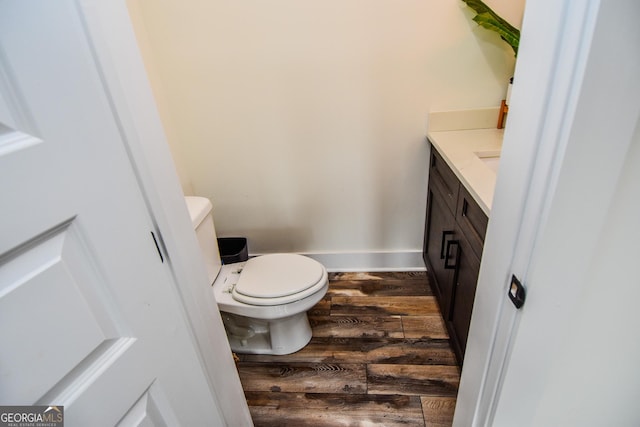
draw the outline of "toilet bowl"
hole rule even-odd
[[[323,298],[328,288],[328,275],[323,265],[310,258],[295,254],[271,254],[259,256],[240,263],[221,265],[219,255],[212,250],[213,244],[217,249],[217,240],[211,214],[212,206],[208,199],[199,197],[185,197],[199,244],[202,250],[214,294],[232,350],[239,353],[262,354],[290,354],[303,348],[311,339],[311,330],[306,312]]]

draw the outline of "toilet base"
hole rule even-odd
[[[232,351],[243,354],[263,354],[282,355],[294,353],[307,345],[311,339],[312,333],[306,312],[299,313],[294,315],[278,319],[265,320],[252,318],[225,312],[221,312],[221,314],[227,335]]]

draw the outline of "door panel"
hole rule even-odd
[[[0,370],[5,387],[0,390],[0,400],[5,401],[12,399],[27,401],[42,395],[56,384],[69,372],[97,348],[106,339],[114,335],[113,321],[96,315],[107,311],[102,307],[92,307],[81,289],[105,285],[88,270],[92,263],[91,258],[77,249],[78,239],[70,229],[72,224],[68,223],[28,243],[27,248],[21,248],[6,255],[0,265],[0,282],[3,286],[0,302],[0,334],[6,347],[12,349],[7,355]],[[24,329],[18,326],[30,324],[35,312],[48,320],[47,329],[56,333],[41,333],[34,336],[24,336]],[[26,379],[18,372],[6,368],[20,366],[31,367],[31,375]],[[65,357],[61,359],[55,351],[41,351],[57,347],[65,348]],[[94,303],[102,304],[94,299]]]
[[[477,283],[480,265],[480,260],[475,254],[470,244],[463,234],[461,229],[457,226],[456,233],[460,247],[459,256],[457,262],[457,267],[453,300],[451,314],[451,325],[455,335],[452,341],[460,361],[462,362],[466,347],[475,297]]]
[[[426,247],[426,256],[436,281],[435,288],[444,318],[448,318],[450,311],[451,296],[453,283],[453,270],[444,268],[444,260],[443,250],[446,249],[446,241],[451,239],[453,236],[447,233],[454,231],[454,217],[448,209],[444,199],[437,190],[430,186],[428,194],[427,220],[425,245]]]
[[[168,411],[169,407],[166,403],[166,399],[162,393],[158,385],[154,383],[134,404],[124,417],[117,425],[119,427],[137,426],[144,427],[165,427],[178,425],[179,421],[175,419],[175,415],[172,412]]]
[[[65,418],[69,425],[116,425],[127,413],[145,414],[138,425],[161,425],[168,413],[185,425],[216,425],[216,402],[203,371],[180,299],[167,265],[160,260],[150,233],[154,228],[137,181],[118,122],[101,79],[81,15],[74,1],[59,0],[48,2],[0,2],[0,168],[2,219],[0,223],[0,362],[0,404],[52,404],[65,406]],[[163,396],[163,412],[154,409],[159,396]]]

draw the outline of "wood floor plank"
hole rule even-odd
[[[266,355],[239,355],[241,361],[245,362],[278,363],[340,363],[347,362],[354,363],[395,364],[437,365],[456,366],[456,358],[447,340],[425,340],[376,338],[351,339],[347,338],[314,337],[306,347],[293,354],[280,356]]]
[[[404,335],[407,338],[435,338],[448,339],[449,337],[445,324],[440,313],[428,316],[401,316]]]
[[[386,395],[369,395],[281,393],[247,392],[246,397],[256,427],[286,426],[306,427],[363,426],[420,426],[424,425],[422,408],[420,399],[416,396]]]
[[[457,394],[460,374],[458,366],[420,365],[403,365],[369,364],[367,368],[368,394],[396,394],[419,395],[453,396]]]
[[[332,296],[331,315],[370,315],[375,316],[410,315],[425,316],[438,314],[438,306],[434,296],[392,296],[388,297],[376,296]]]
[[[348,280],[365,280],[369,281],[393,279],[398,279],[407,281],[414,280],[428,280],[428,275],[426,271],[413,271],[407,272],[392,271],[388,272],[333,272],[329,273],[329,281]]]
[[[431,288],[427,280],[413,280],[409,281],[396,279],[388,280],[365,281],[351,280],[341,280],[331,282],[327,295],[332,296],[426,296],[433,295]]]
[[[402,321],[399,316],[309,316],[310,325],[311,325],[314,337],[384,337],[403,338],[404,336]]]
[[[331,307],[331,297],[327,295],[315,305],[307,312],[309,316],[326,316],[330,315]]]
[[[308,312],[313,334],[310,344],[294,354],[281,356],[239,354],[238,369],[254,423],[257,427],[290,425],[298,427],[359,426],[451,426],[460,374],[437,303],[425,272],[376,272],[372,273],[330,273],[329,290],[324,298]]]
[[[429,427],[452,427],[453,419],[456,401],[455,397],[423,396],[422,395],[421,400],[425,423]]]
[[[327,393],[366,393],[366,369],[364,364],[334,364],[312,363],[261,363],[241,362],[237,365],[241,382],[245,391],[262,391],[269,390],[275,392],[304,392]]]

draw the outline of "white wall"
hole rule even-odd
[[[515,1],[493,0],[484,0],[484,3],[512,25],[520,29],[522,24],[524,4],[524,1]]]
[[[274,0],[269,2],[215,0],[173,1],[129,0],[129,7],[185,191],[212,198],[214,217],[219,235],[247,235],[251,253],[283,251],[316,252],[421,252],[427,175],[426,117],[430,110],[496,106],[504,96],[506,84],[513,71],[514,61],[510,48],[495,35],[471,22],[472,12],[459,0],[413,0],[398,2],[375,0],[325,1]],[[494,0],[492,6],[500,12],[496,4],[512,2]]]

